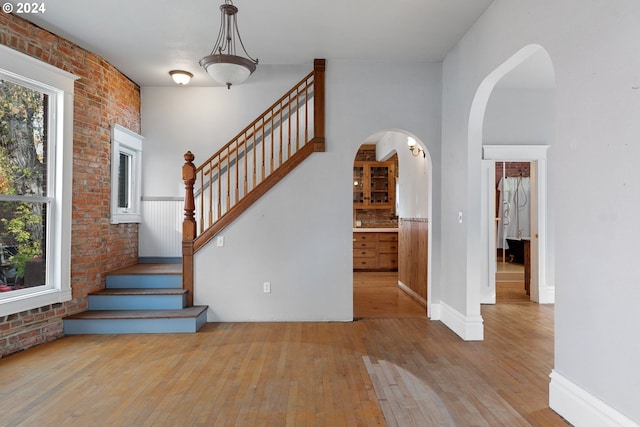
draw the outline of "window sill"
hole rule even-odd
[[[142,223],[142,215],[139,213],[119,213],[117,214],[112,214],[110,222],[112,224],[129,223]]]
[[[61,289],[47,289],[44,290],[7,298],[0,301],[0,316],[5,316],[45,306],[71,300],[72,296],[71,289],[59,290]]]

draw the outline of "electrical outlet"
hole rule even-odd
[[[223,247],[224,245],[224,236],[218,236],[217,239],[217,246],[219,247]]]
[[[263,285],[263,292],[266,293],[270,293],[271,291],[271,286],[270,282],[264,282]]]

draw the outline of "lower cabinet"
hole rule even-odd
[[[398,267],[398,232],[353,232],[353,266],[354,270],[386,270],[397,271]]]

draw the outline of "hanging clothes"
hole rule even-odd
[[[530,177],[507,177],[501,178],[498,185],[501,220],[498,229],[498,248],[508,248],[505,244],[504,239],[515,239],[530,238]]]

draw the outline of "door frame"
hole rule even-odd
[[[547,156],[550,145],[483,145],[483,165],[495,164],[496,161],[515,162],[531,162],[531,243],[531,300],[543,304],[555,302],[555,287],[548,285],[548,268],[550,264],[548,245],[549,243],[547,225]],[[490,190],[488,181],[496,181],[486,177],[481,194],[482,211],[483,221],[486,231],[481,235],[483,251],[485,255],[486,265],[481,283],[484,292],[480,292],[489,296],[486,300],[490,301],[491,290],[493,290],[493,303],[495,303],[495,268],[489,268],[497,263],[497,255],[495,250],[490,250],[491,240],[495,248],[495,215],[488,216],[495,208],[495,182]]]

